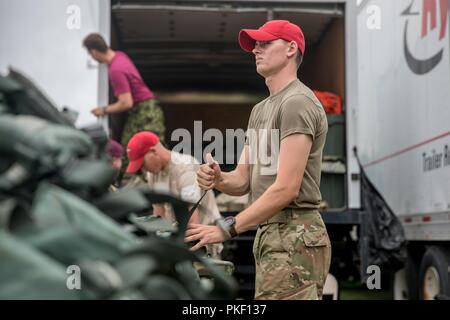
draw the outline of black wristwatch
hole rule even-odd
[[[233,238],[237,236],[237,233],[235,228],[236,220],[234,216],[227,216],[229,217],[219,219],[216,221],[216,225],[220,227],[226,234],[228,236],[231,238]]]

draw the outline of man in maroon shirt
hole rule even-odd
[[[131,60],[124,52],[111,50],[101,35],[94,33],[89,35],[84,39],[83,44],[93,59],[100,63],[104,63],[108,65],[108,72],[110,83],[117,101],[107,106],[97,107],[90,111],[97,117],[108,115],[112,126],[112,138],[121,142],[122,146],[127,146],[129,139],[136,133],[142,131],[152,131],[159,135],[160,139],[164,142],[165,126],[163,113],[153,93],[145,84],[140,74]]]

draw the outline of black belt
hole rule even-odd
[[[259,228],[260,227],[270,224],[283,223],[287,223],[292,219],[294,215],[300,215],[306,213],[313,213],[319,211],[316,209],[312,209],[292,208],[285,208],[271,218],[259,224]]]

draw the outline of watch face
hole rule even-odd
[[[233,226],[235,223],[235,218],[232,216],[227,217],[225,219],[225,223],[229,226]]]

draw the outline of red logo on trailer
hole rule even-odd
[[[441,42],[445,37],[447,33],[447,28],[449,8],[449,0],[439,0],[439,9],[440,14],[438,16],[438,0],[422,0],[422,19],[421,38],[423,39],[427,37],[431,31],[434,31],[438,26],[438,19],[439,21],[439,41]],[[416,12],[412,12],[412,8],[416,0],[413,0],[411,3],[401,15],[409,17],[405,22],[404,33],[404,52],[407,63],[412,72],[416,74],[421,75],[428,73],[434,69],[442,60],[444,49],[442,49],[432,56],[426,59],[419,59],[414,56],[408,45],[407,39],[409,22],[412,17],[420,16],[420,13]]]
[[[428,33],[428,27],[431,22],[430,32],[437,28],[437,0],[423,0],[422,23],[422,38],[426,37]],[[440,0],[440,32],[439,39],[440,41],[445,37],[447,29],[448,5],[448,0]]]

